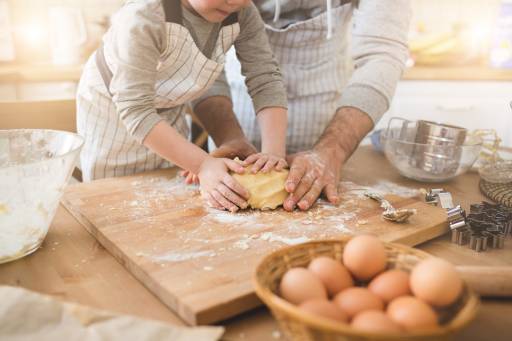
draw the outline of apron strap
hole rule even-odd
[[[221,24],[213,29],[208,38],[203,53],[206,57],[211,58],[211,56],[215,47],[221,28],[238,22],[238,12],[234,12],[229,15]],[[109,88],[113,75],[107,64],[104,53],[104,45],[102,41],[96,52],[95,58],[98,69],[110,96],[113,96]],[[183,20],[182,14],[181,1],[179,0],[162,0],[162,5],[164,10],[166,22],[176,23],[181,25]],[[188,31],[192,34],[195,34],[191,31]]]
[[[113,96],[109,88],[113,75],[106,62],[106,60],[104,54],[104,46],[102,41],[96,52],[95,58],[97,67],[103,81],[105,85],[107,90],[111,97]]]
[[[220,27],[217,26],[212,29],[204,47],[202,52],[207,58],[211,59],[214,50],[220,33],[221,29],[226,26],[232,25],[238,22],[238,12],[232,13],[222,22]],[[190,31],[191,34],[196,34],[192,32],[194,31]]]

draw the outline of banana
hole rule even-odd
[[[445,40],[442,42],[436,44],[428,48],[422,50],[417,54],[426,55],[443,55],[448,53],[452,53],[457,51],[457,47],[460,46],[460,42],[458,38],[452,37],[452,38]]]
[[[409,50],[414,53],[419,52],[425,49],[427,49],[445,41],[454,38],[455,34],[451,31],[448,32],[438,33],[425,34],[413,39],[409,43]]]

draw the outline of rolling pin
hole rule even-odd
[[[488,297],[512,297],[512,266],[456,266],[457,271],[459,272],[463,280],[477,293],[481,296]]]

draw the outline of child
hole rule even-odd
[[[246,208],[247,191],[230,176],[228,171],[243,172],[243,167],[232,160],[212,157],[186,139],[188,128],[184,115],[188,102],[197,98],[210,87],[223,70],[225,54],[233,44],[236,48],[253,102],[263,136],[262,153],[252,155],[249,161],[266,170],[273,168],[280,169],[285,166],[285,139],[287,119],[286,94],[280,72],[269,48],[262,21],[255,6],[247,0],[129,0],[113,18],[112,26],[103,38],[103,44],[88,61],[80,82],[77,97],[77,131],[86,138],[81,157],[81,164],[84,181],[113,176],[119,176],[176,165],[198,176],[203,197],[213,206],[234,211],[241,207]]]

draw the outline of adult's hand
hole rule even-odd
[[[302,210],[306,210],[310,208],[321,194],[323,192],[330,203],[337,204],[339,199],[337,186],[339,182],[342,164],[344,160],[344,156],[333,148],[315,148],[311,150],[290,155],[287,160],[291,164],[290,172],[285,184],[285,188],[290,194],[283,204],[285,210],[291,211],[297,206]]]
[[[257,153],[257,149],[245,138],[236,138],[225,142],[216,149],[210,153],[211,156],[218,157],[222,157],[226,158],[233,159],[237,157],[243,160],[250,155]]]
[[[290,172],[284,187],[290,194],[283,205],[286,210],[293,210],[296,205],[302,210],[306,210],[310,208],[322,192],[331,203],[336,204],[339,200],[337,187],[340,179],[342,165],[350,156],[364,137],[373,128],[373,122],[367,114],[356,108],[350,107],[341,107],[337,112],[312,150],[298,153],[289,157]]]

